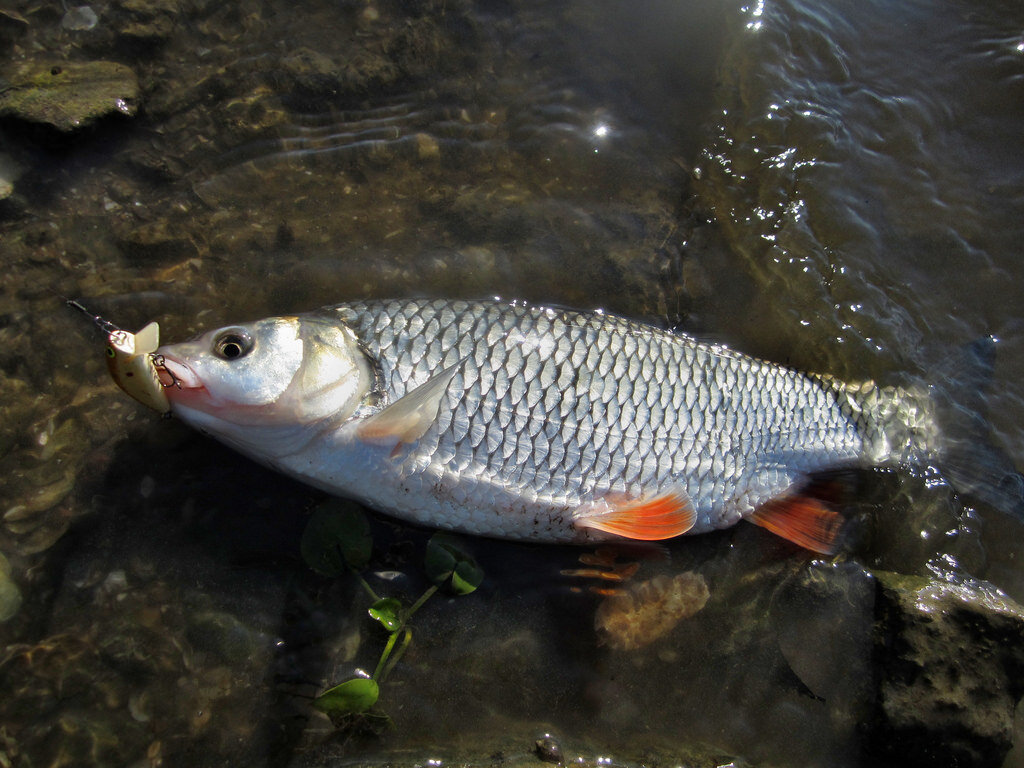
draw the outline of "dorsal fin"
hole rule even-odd
[[[374,415],[367,418],[357,427],[357,435],[362,440],[383,445],[410,444],[421,438],[435,421],[446,390],[457,370],[459,363],[455,363],[436,374],[424,383]]]

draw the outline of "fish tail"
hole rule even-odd
[[[961,349],[953,367],[953,374],[945,376],[949,386],[935,389],[935,419],[940,435],[935,454],[935,462],[942,475],[955,491],[980,501],[1005,514],[1024,520],[1024,478],[1008,454],[995,441],[988,415],[987,391],[991,384],[995,367],[997,339],[987,335]]]
[[[935,417],[936,409],[935,398],[931,388],[914,384],[907,386],[884,386],[871,381],[850,383],[824,376],[820,378],[822,384],[833,392],[841,409],[854,423],[864,443],[862,450],[863,459],[872,466],[890,463],[923,465],[934,461],[934,456],[940,451],[941,428]]]
[[[931,376],[929,385],[912,384],[904,387],[880,386],[872,382],[845,384],[833,379],[823,380],[834,391],[841,406],[852,416],[865,441],[865,459],[874,464],[894,463],[905,466],[933,467],[955,491],[981,501],[1005,514],[1024,519],[1024,478],[1006,452],[995,443],[989,421],[986,392],[993,378],[997,340],[988,335],[960,349]]]

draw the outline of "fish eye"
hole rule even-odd
[[[243,357],[252,350],[253,344],[249,335],[241,329],[233,328],[222,331],[214,340],[212,350],[214,354],[222,359],[230,361]]]

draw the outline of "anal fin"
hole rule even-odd
[[[822,554],[830,555],[835,553],[838,545],[838,538],[845,519],[825,501],[814,496],[796,493],[768,501],[759,507],[748,519],[761,527],[806,549]]]
[[[581,506],[574,514],[574,525],[578,528],[590,528],[634,540],[653,541],[668,539],[685,533],[693,527],[696,518],[692,503],[682,489],[673,489],[667,492],[651,498],[612,500],[606,499]]]

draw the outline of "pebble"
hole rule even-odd
[[[76,6],[67,10],[61,21],[62,28],[73,31],[85,31],[93,29],[96,25],[98,21],[97,15],[90,6]]]
[[[544,736],[535,742],[535,750],[537,755],[541,761],[558,764],[564,763],[564,757],[562,749],[557,740],[550,734],[544,734]]]

